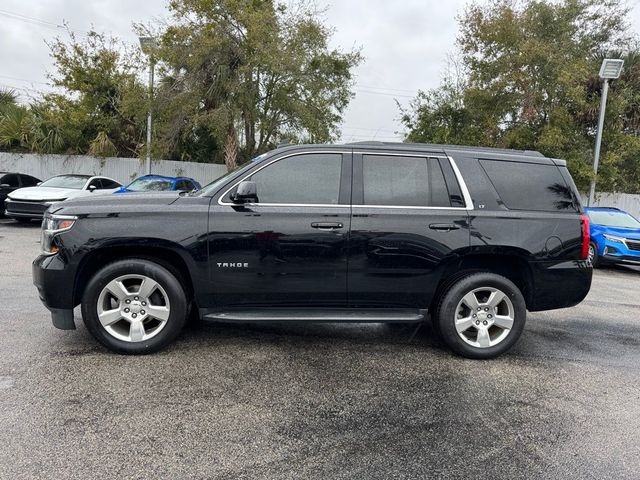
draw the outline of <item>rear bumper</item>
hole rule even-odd
[[[589,261],[568,261],[560,263],[538,262],[532,264],[533,284],[533,291],[529,294],[528,310],[535,311],[550,310],[574,306],[580,303],[588,294],[591,286],[593,269]]]
[[[37,289],[41,300],[45,307],[51,311],[52,319],[54,326],[61,329],[75,329],[75,324],[73,318],[73,284],[74,274],[70,271],[69,266],[62,261],[58,255],[46,256],[48,255],[41,255],[35,259],[32,265],[32,272],[33,282]]]

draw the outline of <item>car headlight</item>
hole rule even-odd
[[[624,238],[614,236],[606,234],[603,234],[604,237],[608,240],[615,243],[619,243],[625,245],[626,243]]]
[[[58,253],[59,248],[52,245],[55,236],[71,229],[77,220],[77,217],[73,216],[57,215],[45,216],[42,225],[42,236],[41,243],[43,254],[52,255]]]

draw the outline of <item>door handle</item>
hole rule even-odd
[[[434,223],[429,225],[429,228],[433,230],[440,231],[448,232],[448,231],[460,229],[460,226],[456,224],[446,224]]]
[[[311,223],[311,227],[314,228],[322,230],[330,230],[339,229],[343,228],[343,224],[338,222],[313,222],[315,223]]]

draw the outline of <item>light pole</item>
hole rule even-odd
[[[590,189],[588,201],[588,206],[592,206],[595,200],[595,195],[596,179],[598,168],[605,115],[607,98],[609,85],[609,80],[619,78],[625,61],[621,59],[604,59],[600,69],[599,76],[603,81],[600,110],[594,153],[593,168],[593,178],[590,185]]]
[[[149,101],[147,121],[147,137],[146,160],[146,173],[151,174],[151,158],[152,124],[152,106],[153,94],[154,76],[155,64],[154,51],[157,45],[157,40],[153,37],[139,37],[140,45],[142,50],[149,58],[149,82],[148,89]]]

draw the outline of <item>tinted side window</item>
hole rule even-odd
[[[24,187],[35,186],[40,180],[28,175],[21,175],[22,186]]]
[[[465,207],[465,203],[458,180],[449,160],[440,158],[439,161],[440,167],[446,179],[446,184],[449,196],[450,204],[453,207]]]
[[[18,175],[14,174],[9,174],[2,177],[0,179],[0,184],[7,184],[11,187],[18,187],[20,186],[19,182]]]
[[[102,189],[102,183],[100,179],[98,178],[96,178],[91,181],[87,187],[87,189],[90,187],[94,186],[97,189]]]
[[[193,188],[189,182],[185,180],[181,180],[176,183],[176,190],[183,191],[189,191],[193,189]]]
[[[102,188],[105,189],[114,189],[120,187],[120,184],[116,182],[109,179],[103,178],[102,180],[101,178]]]
[[[304,154],[290,157],[274,162],[251,176],[251,180],[256,182],[259,203],[296,204],[338,204],[342,163],[342,154]]]
[[[442,169],[439,161],[434,158],[427,159],[428,165],[429,179],[428,188],[430,199],[430,206],[434,206],[447,207],[451,206],[450,196]]]
[[[558,168],[554,165],[550,165],[492,160],[480,160],[481,165],[507,208],[515,210],[558,211],[577,211],[572,190],[565,182]]]
[[[450,206],[449,195],[442,170],[437,159],[431,158],[375,155],[364,155],[363,160],[364,204],[369,205],[404,206],[439,206],[446,207]]]

